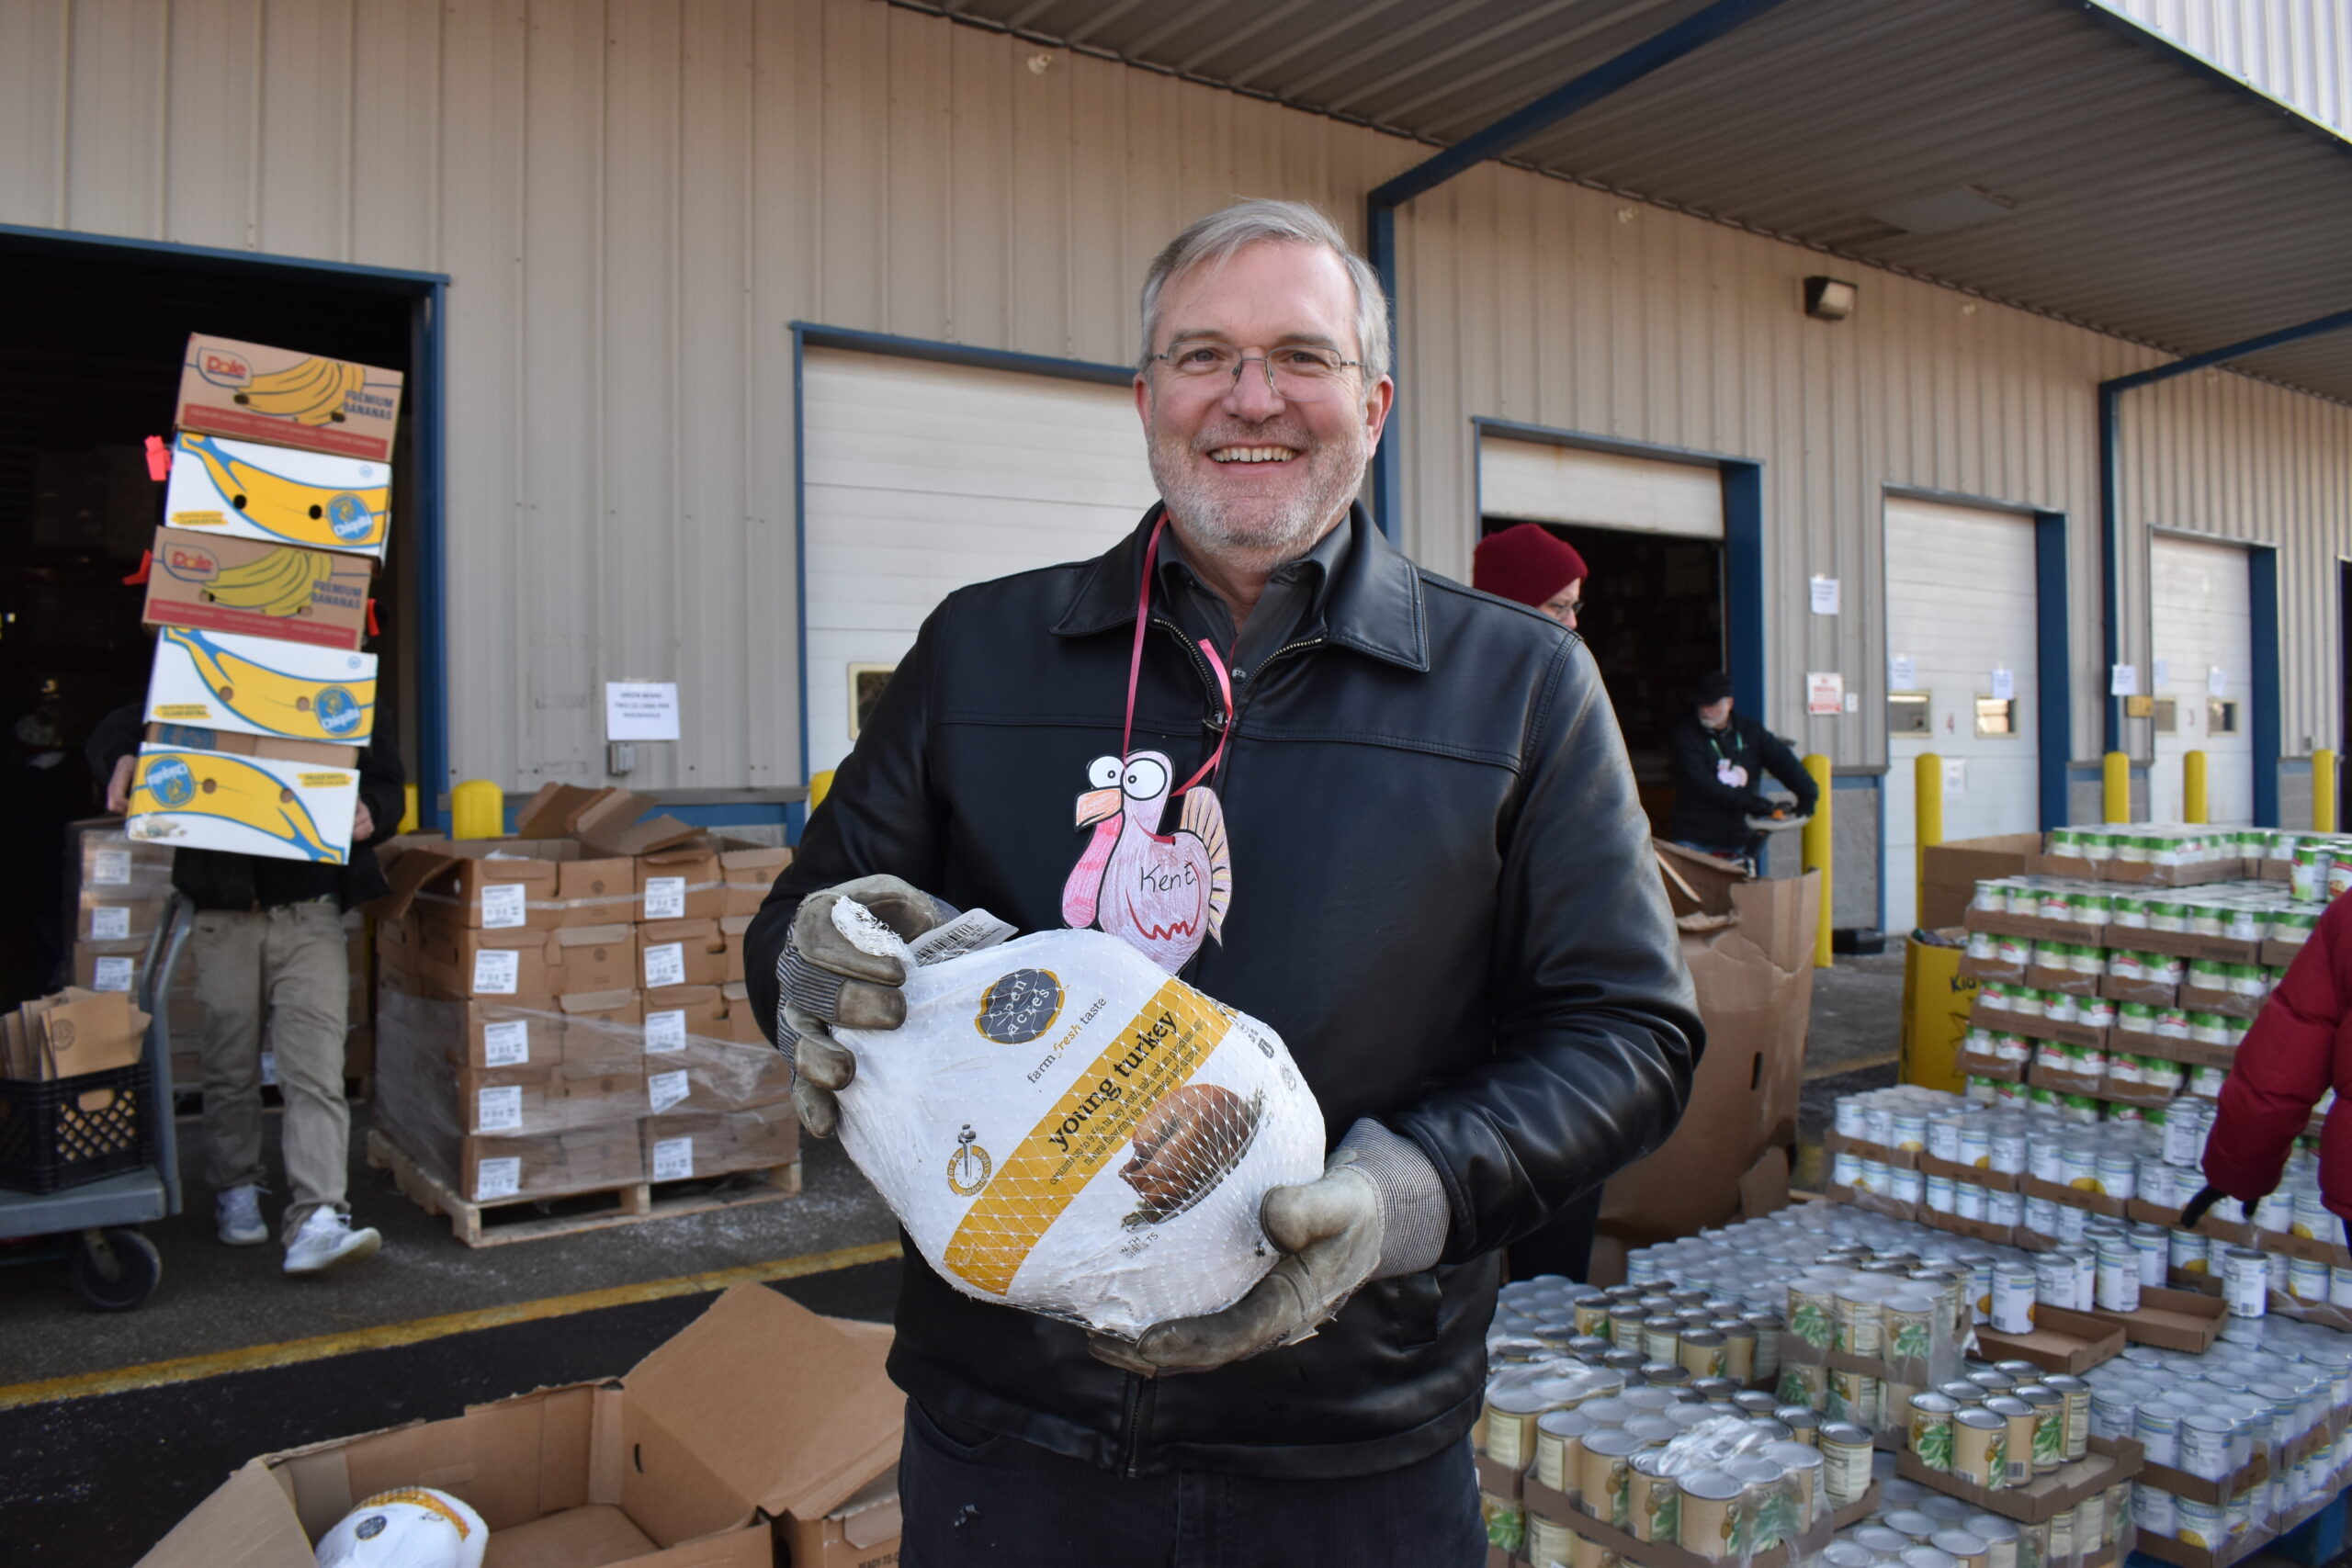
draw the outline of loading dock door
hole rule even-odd
[[[2214,823],[2247,823],[2253,820],[2253,756],[2250,691],[2252,637],[2247,552],[2241,547],[2158,535],[2151,538],[2152,695],[2155,698],[2154,760],[2149,786],[2151,820],[2177,823],[2184,811],[2183,760],[2188,750],[2203,750],[2208,755],[2208,817]]]
[[[1889,770],[1885,791],[1885,890],[1888,930],[1905,932],[1916,923],[1917,758],[1929,751],[1944,760],[1944,838],[1950,840],[2036,831],[2039,819],[2036,612],[2037,601],[2033,521],[2019,514],[1890,496],[1885,502],[1886,641],[1889,659]]]
[[[1156,497],[1131,394],[1126,387],[842,350],[809,348],[803,361],[808,762],[811,773],[834,768],[852,748],[860,695],[866,705],[912,644],[922,619],[956,587],[1100,553],[1130,529]]]

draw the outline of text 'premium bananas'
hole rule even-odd
[[[157,530],[143,618],[147,624],[225,632],[337,649],[358,649],[365,635],[372,570],[368,558],[166,527]]]
[[[403,378],[397,372],[332,358],[199,334],[190,337],[182,368],[175,422],[180,429],[383,463],[392,456]]]

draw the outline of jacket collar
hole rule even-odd
[[[1431,667],[1423,599],[1417,569],[1389,544],[1361,506],[1352,504],[1343,526],[1352,530],[1350,547],[1330,586],[1324,613],[1328,641],[1409,670],[1425,672]],[[1062,617],[1050,628],[1055,636],[1088,637],[1132,624],[1137,604],[1142,554],[1163,507],[1157,502],[1130,534],[1113,548],[1090,562]]]

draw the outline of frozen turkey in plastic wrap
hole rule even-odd
[[[858,1060],[854,1079],[839,1094],[841,1138],[933,1269],[963,1292],[1131,1338],[1159,1321],[1216,1312],[1238,1300],[1277,1260],[1259,1217],[1269,1189],[1316,1180],[1324,1165],[1324,1120],[1316,1100],[1274,1031],[1176,980],[1118,938],[1082,929],[1043,932],[974,950],[974,942],[1010,931],[983,913],[969,914],[908,947],[863,908],[844,899],[833,908],[837,924],[861,948],[897,954],[909,967],[906,1023],[893,1032],[838,1031]]]

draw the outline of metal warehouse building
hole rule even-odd
[[[835,762],[922,615],[954,584],[1100,549],[1152,498],[1128,389],[1144,264],[1190,218],[1243,194],[1305,197],[1340,216],[1391,278],[1401,394],[1370,498],[1382,524],[1429,567],[1464,578],[1482,528],[1529,519],[1560,527],[1594,563],[1586,626],[1646,776],[1682,684],[1727,663],[1745,707],[1838,769],[1838,925],[1909,922],[1912,757],[1944,756],[1951,837],[2093,818],[2102,751],[2135,760],[2144,816],[2178,813],[2180,752],[2210,752],[2216,819],[2306,820],[2312,752],[2342,739],[2345,558],[2352,553],[2352,333],[2351,145],[2342,138],[2352,38],[2329,0],[10,0],[0,11],[0,291],[9,305],[0,462],[10,663],[134,690],[145,659],[120,578],[154,516],[134,474],[139,439],[166,419],[178,338],[193,328],[395,366],[411,378],[385,631],[400,736],[434,803],[458,780],[605,782],[605,682],[678,682],[684,739],[639,746],[629,779],[710,821],[783,822],[806,779]],[[1807,312],[1817,278],[1852,286],[1843,320]]]

